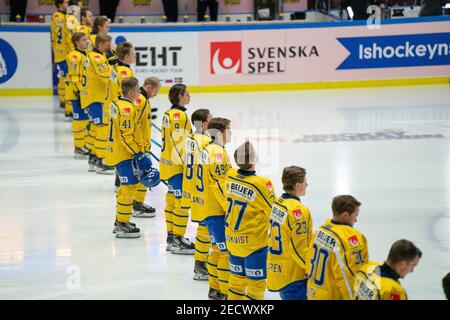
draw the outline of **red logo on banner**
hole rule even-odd
[[[211,48],[211,74],[235,74],[242,73],[242,42],[213,42],[210,44]]]

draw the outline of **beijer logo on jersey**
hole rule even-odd
[[[230,185],[229,189],[229,193],[250,201],[254,201],[256,195],[255,191],[243,185],[238,183],[232,182]]]
[[[287,216],[287,213],[276,206],[274,205],[272,208],[271,216],[271,220],[272,220],[279,223],[280,224],[282,224]]]
[[[211,74],[237,74],[242,73],[242,42],[211,42],[210,46],[211,52]]]
[[[353,246],[357,246],[359,245],[359,241],[356,235],[353,236],[348,238],[349,243]]]
[[[319,230],[314,241],[316,243],[326,248],[333,250],[337,243],[337,240],[333,237],[325,232],[321,230]]]
[[[294,213],[295,218],[303,218],[303,215],[301,209],[299,208],[300,209],[293,210],[293,215]]]

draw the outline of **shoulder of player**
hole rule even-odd
[[[135,112],[135,107],[132,102],[124,100],[119,99],[112,103],[117,107],[118,112],[120,116],[132,116]]]
[[[185,122],[187,118],[187,114],[183,111],[178,109],[170,108],[172,109],[167,110],[165,114],[168,116],[170,121],[173,122]]]
[[[285,204],[288,209],[289,212],[288,212],[292,219],[297,220],[308,220],[310,217],[310,213],[309,209],[300,202],[298,200],[292,199],[286,199]]]
[[[115,68],[117,71],[118,75],[122,78],[127,78],[133,76],[133,73],[131,69],[125,66],[116,66]]]

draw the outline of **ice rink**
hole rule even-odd
[[[272,178],[277,195],[281,194],[281,173],[284,166],[295,164],[306,168],[309,187],[302,202],[311,209],[316,228],[331,216],[331,199],[338,194],[352,194],[363,203],[356,227],[368,237],[370,260],[383,262],[392,243],[403,238],[413,241],[423,252],[423,258],[415,271],[402,281],[411,299],[444,299],[440,281],[450,269],[450,86],[437,86],[245,93],[193,94],[188,113],[198,108],[209,108],[214,115],[232,119],[233,141],[227,148],[229,154],[247,138],[257,143],[259,155],[258,173]],[[115,211],[114,177],[87,172],[87,161],[74,160],[70,123],[65,122],[54,97],[0,97],[0,299],[207,299],[208,283],[192,281],[194,256],[177,256],[165,251],[164,195],[167,189],[162,184],[147,195],[147,201],[157,208],[157,218],[134,220],[143,232],[140,239],[115,239],[111,233]],[[161,95],[152,102],[159,110],[156,122],[160,126],[162,111],[168,107],[167,95]],[[187,236],[193,240],[195,228],[191,222]],[[278,295],[269,293],[265,297],[278,299]],[[153,130],[155,140],[161,140],[158,132]],[[155,153],[159,154],[158,147],[152,146]]]

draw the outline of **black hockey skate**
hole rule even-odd
[[[193,255],[195,252],[195,245],[186,238],[181,236],[174,236],[173,238],[173,242],[171,252],[173,254],[189,255]]]
[[[138,218],[152,218],[156,217],[156,213],[155,215],[156,210],[150,206],[140,202],[134,201],[133,204],[133,211],[132,216]]]
[[[116,238],[139,238],[140,236],[140,229],[130,223],[125,223],[117,222],[116,227]]]
[[[209,274],[206,267],[206,263],[204,262],[199,261],[195,261],[194,272],[193,280],[202,281],[208,281]]]

